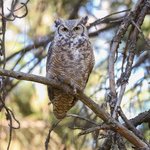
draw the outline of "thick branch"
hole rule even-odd
[[[114,119],[102,108],[91,99],[86,96],[86,95],[79,91],[78,91],[77,95],[74,95],[73,92],[72,92],[68,90],[69,93],[75,96],[79,99],[93,111],[97,116],[110,125],[113,130],[117,132],[124,137],[135,146],[138,147],[143,147],[148,149],[147,143],[146,145],[142,140],[141,140],[125,127],[118,122]],[[29,74],[24,73],[20,72],[11,71],[0,69],[0,75],[3,76],[12,77],[17,79],[22,80],[32,81],[40,83],[47,85],[50,85],[56,88],[62,89],[63,91],[64,84],[62,88],[61,85],[57,83],[53,80],[50,80],[46,78],[40,76]]]
[[[129,120],[131,121],[131,122],[135,127],[145,122],[145,123],[149,123],[149,127],[150,125],[150,108],[149,110],[141,113],[137,116]]]

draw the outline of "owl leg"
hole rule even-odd
[[[74,82],[71,82],[70,84],[73,89],[73,93],[76,94],[77,94],[77,92],[78,88]]]
[[[76,94],[77,94],[78,89],[79,91],[83,91],[83,87],[82,89],[81,86],[77,84],[74,80],[71,80],[70,84],[73,89],[73,93]]]
[[[58,76],[57,77],[58,81],[62,83],[62,84],[66,84],[67,86],[66,85],[64,90],[65,90],[67,94],[67,90],[68,92],[71,88],[73,90],[73,94],[77,94],[78,89],[79,90],[81,91],[84,89],[81,89],[81,88],[74,80],[69,78],[68,80],[68,77],[65,77],[60,75]]]
[[[69,81],[66,77],[59,75],[58,74],[56,78],[55,76],[55,80],[57,83],[58,81],[60,85],[61,84],[65,92],[68,94],[71,92],[69,91],[73,89]],[[65,85],[65,86],[64,87],[64,85]]]
[[[51,75],[46,77],[49,79],[54,80],[56,84],[61,85],[59,86],[63,87],[64,91],[68,94],[69,94],[71,87],[69,84],[69,82],[67,83],[66,81],[68,80],[66,80],[61,76],[59,75],[55,76],[57,75],[53,76]],[[50,92],[50,88],[49,86],[49,90]],[[65,83],[66,86],[64,86]]]

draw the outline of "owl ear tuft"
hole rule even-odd
[[[81,23],[85,25],[86,25],[86,24],[88,20],[88,16],[84,17],[83,17],[80,22]]]
[[[62,22],[62,20],[61,19],[57,19],[56,21],[55,19],[55,27],[58,27]]]

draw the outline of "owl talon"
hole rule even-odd
[[[67,94],[70,94],[70,87],[66,86],[64,89]]]
[[[73,93],[76,95],[78,91],[82,91],[81,87],[77,85],[78,86],[74,86],[73,89]]]
[[[75,94],[77,94],[77,89],[75,87],[73,90],[73,94],[77,95]]]

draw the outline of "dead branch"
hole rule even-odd
[[[88,122],[97,126],[98,124],[95,122],[87,118],[74,114],[67,114],[67,117],[72,117],[76,118],[87,121]]]
[[[116,111],[118,106],[120,106],[122,98],[124,94],[126,88],[126,84],[128,83],[129,78],[131,74],[133,61],[134,59],[136,47],[136,43],[138,38],[139,32],[140,32],[139,29],[141,26],[144,20],[146,13],[147,15],[148,7],[146,3],[145,4],[141,10],[140,14],[139,12],[138,18],[136,22],[136,26],[133,28],[131,28],[131,33],[129,39],[130,42],[128,46],[127,47],[129,50],[129,55],[127,59],[127,64],[125,70],[126,71],[122,73],[120,79],[118,79],[122,82],[120,82],[121,86],[121,89],[117,100],[113,114],[115,117],[116,115]],[[132,23],[132,20],[131,21]]]
[[[140,56],[138,60],[132,68],[134,68],[138,67],[146,61],[149,57],[149,56],[148,52],[145,52],[141,57]]]
[[[22,49],[14,53],[8,57],[6,59],[6,63],[8,61],[17,55],[21,53],[26,53],[35,48],[40,48],[38,47],[44,46],[45,47],[53,38],[53,36],[52,35],[48,35],[50,36],[43,37],[41,41],[38,40],[38,39],[34,41],[34,43],[25,47]],[[1,61],[0,64],[2,63]]]
[[[135,126],[136,127],[141,124],[145,122],[145,123],[149,123],[150,125],[150,110],[146,111],[141,113],[135,117],[129,120],[127,120],[125,115],[121,112],[120,113],[120,109],[119,111],[118,109],[119,113],[125,122],[123,125],[127,127],[128,129],[133,131],[131,128],[133,127],[135,130]],[[95,127],[92,127],[83,131],[78,134],[81,135],[87,134],[93,132],[97,130],[102,130],[106,129],[109,130],[112,128],[108,125],[104,124],[100,125],[99,125]],[[139,131],[136,129],[136,131],[139,137]],[[79,129],[78,127],[77,129]],[[128,124],[130,125],[127,125]]]
[[[26,3],[21,3],[22,5],[23,6],[15,10],[15,7],[17,3],[17,1],[13,0],[11,4],[11,8],[10,13],[8,16],[13,16],[13,19],[8,19],[10,18],[5,17],[4,8],[4,0],[0,1],[1,10],[0,14],[1,18],[1,24],[0,33],[1,37],[0,42],[0,59],[2,58],[0,65],[2,64],[2,68],[5,69],[6,64],[6,60],[5,45],[5,38],[6,26],[6,22],[8,21],[12,21],[16,19],[17,18],[21,18],[25,17],[28,13],[27,4],[29,1],[29,0],[26,1]],[[6,112],[6,118],[9,122],[9,138],[7,148],[7,150],[9,150],[11,142],[12,136],[12,130],[20,128],[20,124],[18,120],[16,118],[12,110],[8,108],[5,104],[5,99],[7,94],[5,87],[6,87],[6,83],[7,79],[3,77],[1,78],[0,79],[0,92],[1,90],[0,97],[0,112],[3,107]],[[25,10],[25,14],[21,16],[18,16],[14,14],[14,12],[19,10],[23,8],[24,6]],[[13,124],[13,119],[18,125],[18,127],[14,127]]]
[[[149,110],[141,113],[137,116],[131,119],[130,120],[130,121],[135,127],[143,123],[144,123],[144,122],[149,124],[149,128],[150,126],[150,108]]]
[[[83,93],[79,91],[78,91],[76,95],[72,92],[72,89],[68,88],[68,86],[65,87],[63,84],[63,87],[60,83],[56,83],[54,80],[50,80],[44,77],[39,76],[31,74],[27,74],[25,73],[12,71],[0,69],[0,75],[3,76],[11,77],[15,78],[19,80],[23,80],[36,82],[41,83],[46,85],[50,85],[54,87],[62,90],[66,89],[68,90],[64,92],[69,92],[67,93],[71,94],[79,99],[86,105],[100,118],[106,123],[109,124],[112,129],[113,130],[117,132],[124,137],[130,142],[137,147],[143,147],[148,148],[147,144],[145,143],[141,140],[125,127],[119,123],[119,122],[114,119],[102,108],[91,99],[88,97]]]
[[[111,46],[109,58],[109,67],[108,65],[109,76],[110,92],[111,98],[111,102],[113,105],[111,106],[112,108],[112,110],[113,112],[114,104],[113,103],[116,102],[117,97],[115,82],[114,64],[115,60],[115,54],[118,48],[122,38],[131,22],[131,18],[133,17],[133,14],[130,12],[125,18],[121,24],[119,29],[117,33],[113,39]]]
[[[134,132],[134,134],[143,140],[144,139],[142,135],[139,130],[137,130],[133,124],[129,121],[123,112],[121,108],[122,107],[118,107],[118,112],[121,117],[124,121],[128,129],[129,129]]]
[[[116,14],[123,13],[123,12],[127,12],[130,11],[130,9],[124,10],[118,12],[115,12],[108,15],[102,18],[98,19],[94,22],[89,25],[88,28],[91,28],[92,26],[95,26],[98,25],[102,23],[105,22],[105,23],[108,23],[111,22],[112,20],[108,20],[108,19],[110,16],[116,15]],[[122,18],[124,18],[123,16]],[[113,19],[116,20],[116,19]],[[118,20],[118,19],[117,19]],[[107,21],[108,20],[108,21]]]
[[[117,113],[116,111],[118,106],[120,106],[122,98],[124,94],[126,87],[126,85],[131,73],[133,60],[134,58],[134,52],[137,39],[139,31],[138,30],[135,26],[135,28],[132,27],[129,35],[130,46],[127,41],[126,48],[127,50],[127,48],[131,49],[128,58],[125,72],[122,73],[122,77],[125,73],[127,78],[126,82],[122,82],[119,94],[118,96],[116,90],[115,74],[114,69],[115,63],[117,56],[118,52],[117,51],[121,42],[123,37],[128,29],[129,25],[132,24],[132,20],[136,20],[139,27],[140,27],[147,12],[148,8],[148,2],[145,0],[139,0],[136,5],[128,14],[124,19],[119,28],[116,35],[115,35],[110,46],[110,50],[108,66],[109,78],[110,94],[109,92],[110,98],[110,107],[113,118],[117,118]],[[104,144],[111,140],[110,138],[109,138],[105,140]],[[118,81],[117,84],[118,86]],[[124,77],[123,79],[125,79]],[[131,47],[128,47],[129,46]],[[123,60],[124,62],[124,59]],[[111,132],[110,133],[111,135]]]
[[[111,129],[109,125],[104,124],[94,127],[92,127],[80,132],[78,135],[79,136],[83,135],[88,134],[97,130],[110,130]]]
[[[45,143],[45,150],[48,150],[48,146],[50,139],[50,135],[52,131],[56,128],[61,121],[62,120],[59,120],[51,126],[48,133]]]

